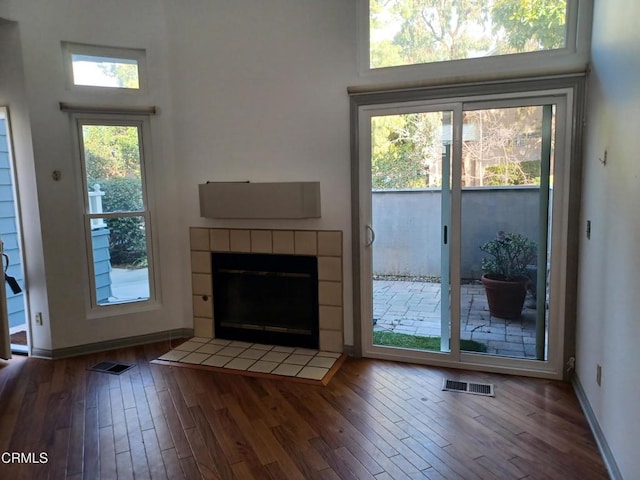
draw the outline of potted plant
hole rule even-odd
[[[527,268],[536,256],[536,243],[517,233],[507,233],[500,231],[495,238],[481,245],[479,249],[489,255],[482,259],[482,269],[484,273],[481,280],[486,292],[490,314],[495,317],[507,319],[515,319],[520,318],[526,294],[529,278],[527,274]]]

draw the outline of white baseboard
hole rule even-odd
[[[594,412],[591,407],[586,394],[577,375],[575,373],[572,378],[572,384],[581,407],[593,434],[609,474],[612,480],[623,480],[622,475],[616,463],[607,441],[600,427]]]
[[[158,342],[180,338],[189,338],[193,336],[193,329],[186,328],[172,330],[137,336],[123,338],[57,349],[49,350],[34,348],[32,350],[32,356],[47,359],[53,359],[66,358],[105,351],[126,347],[134,346]]]

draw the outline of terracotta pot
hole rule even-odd
[[[485,275],[482,275],[481,280],[486,292],[490,314],[496,317],[506,319],[520,319],[526,295],[526,288],[529,280],[525,277],[509,281],[491,279]]]

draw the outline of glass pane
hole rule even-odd
[[[461,338],[484,344],[488,354],[524,358],[536,358],[537,354],[546,352],[545,339],[548,315],[546,275],[550,254],[547,247],[551,233],[550,209],[552,189],[553,157],[552,143],[553,113],[551,106],[528,106],[513,108],[501,108],[465,112],[463,119],[462,184]]]
[[[511,0],[370,0],[370,67],[376,68],[416,64],[556,49],[566,47],[566,0],[541,0],[534,2],[527,2]]]
[[[82,125],[82,131],[87,185],[89,190],[89,213],[126,212],[135,212],[144,210],[144,202],[140,158],[139,131],[137,126],[105,125]]]
[[[107,218],[96,218],[92,220],[91,231],[97,305],[103,305],[146,300],[150,299],[150,284],[148,268],[146,229],[144,217],[140,216]]]
[[[372,227],[375,232],[375,241],[373,245],[373,345],[440,351],[449,348],[448,255],[443,255],[442,234],[443,218],[448,218],[449,172],[451,136],[451,112],[427,112],[373,117],[371,123],[372,158]],[[441,289],[447,293],[441,302]]]
[[[72,54],[73,84],[81,86],[110,87],[118,88],[139,89],[139,77],[138,62],[133,59],[114,58],[98,56],[76,54]]]

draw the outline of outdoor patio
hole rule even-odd
[[[436,283],[390,280],[373,280],[375,330],[381,330],[420,336],[440,337],[440,301],[441,285]],[[535,324],[536,310],[524,307],[522,318],[518,320],[504,320],[490,315],[484,290],[481,284],[462,285],[461,295],[462,307],[461,338],[472,340],[486,345],[488,354],[522,358],[535,358]],[[530,302],[528,297],[525,305]]]

